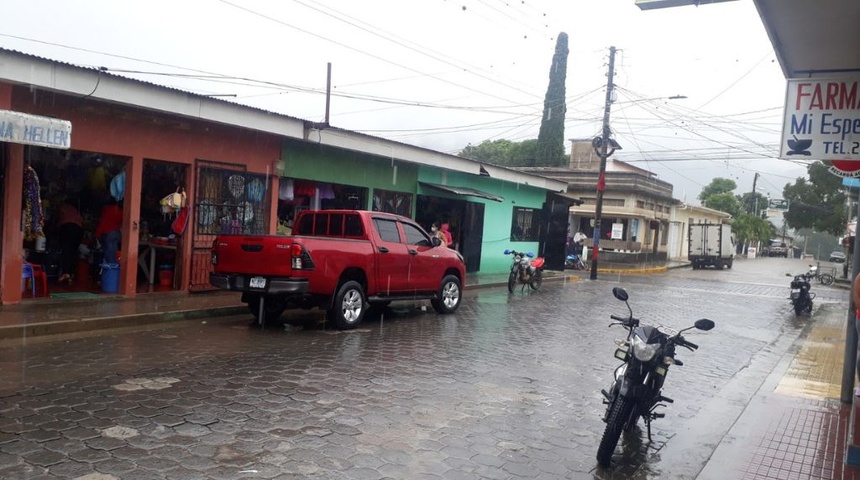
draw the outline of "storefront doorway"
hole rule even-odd
[[[184,235],[188,223],[187,212],[183,213],[181,208],[176,208],[173,202],[164,201],[165,197],[174,193],[180,193],[180,198],[187,188],[188,165],[149,159],[145,159],[143,165],[141,196],[137,288],[138,293],[176,290],[180,288],[182,247]]]
[[[23,292],[25,297],[81,298],[105,293],[117,293],[115,286],[102,283],[104,245],[97,238],[96,232],[103,209],[106,205],[118,203],[111,193],[111,181],[125,170],[128,158],[99,153],[28,146],[25,151],[24,217],[27,223],[24,232],[23,250],[26,261],[45,273],[47,280],[47,290],[40,287]],[[118,281],[118,264],[111,263],[117,271],[107,277],[110,282]],[[37,228],[41,223],[41,233]]]
[[[467,273],[479,271],[482,252],[484,221],[484,207],[482,203],[424,195],[418,195],[416,205],[416,220],[428,233],[433,222],[448,223],[453,237],[453,244],[449,246],[463,254]]]
[[[207,291],[216,289],[209,282],[209,274],[212,270],[211,259],[211,251],[212,243],[218,234],[233,234],[260,235],[268,233],[270,178],[266,175],[246,172],[246,165],[198,160],[196,164],[196,192],[188,228],[191,232],[192,250],[190,291],[194,292]]]

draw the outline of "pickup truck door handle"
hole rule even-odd
[[[416,250],[412,249],[408,249],[408,253],[411,255],[416,255],[419,253]]]
[[[378,246],[378,251],[381,253],[387,253],[390,251],[385,247],[380,246],[379,248]]]

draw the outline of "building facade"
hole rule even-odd
[[[210,248],[215,236],[222,233],[275,234],[302,208],[357,208],[397,212],[416,219],[428,228],[435,221],[447,223],[454,235],[454,245],[464,256],[471,272],[503,272],[508,261],[501,252],[513,241],[517,249],[539,249],[547,228],[544,211],[552,194],[564,191],[565,183],[535,175],[480,163],[450,155],[215,99],[15,52],[0,49],[0,124],[9,135],[0,137],[0,208],[3,214],[0,250],[0,302],[17,303],[25,294],[22,283],[25,262],[41,267],[61,294],[98,292],[99,273],[113,270],[99,261],[100,242],[95,234],[104,205],[121,200],[122,214],[115,292],[124,295],[166,290],[196,291],[209,289]],[[59,212],[67,203],[77,210],[84,233],[70,268]],[[79,282],[57,286],[57,273],[72,271]],[[180,195],[179,206],[167,201],[175,194]],[[516,229],[527,230],[528,236],[514,236]],[[27,138],[12,133],[29,131]]]

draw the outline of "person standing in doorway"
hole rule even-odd
[[[447,238],[444,233],[440,230],[438,222],[434,222],[431,227],[431,236],[439,239],[441,243],[441,246],[446,247],[448,246]]]
[[[453,238],[452,234],[449,229],[449,223],[446,222],[441,224],[441,230],[445,237],[447,242],[447,246],[451,248],[454,248],[453,243]]]
[[[118,264],[117,255],[121,238],[121,231],[123,218],[122,207],[121,203],[111,197],[106,205],[103,207],[95,233],[97,238],[102,245],[103,253],[104,254],[103,263],[108,264]]]
[[[67,282],[71,283],[76,269],[76,261],[78,257],[78,250],[84,234],[82,216],[76,207],[67,200],[59,207],[58,216],[58,234],[60,239],[61,249],[61,268],[62,274],[57,281],[60,283]]]

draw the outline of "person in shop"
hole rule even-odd
[[[95,233],[96,237],[102,245],[103,253],[103,263],[108,264],[118,264],[117,255],[121,238],[121,230],[123,218],[122,207],[121,202],[111,197],[103,208],[99,219]]]
[[[431,227],[431,237],[438,238],[441,242],[441,246],[446,247],[448,246],[447,238],[443,231],[439,227],[439,222],[434,222]]]
[[[441,230],[444,235],[446,239],[446,245],[450,247],[450,248],[454,248],[453,243],[453,236],[449,229],[450,228],[449,223],[446,222],[441,224]]]
[[[82,216],[76,207],[67,200],[59,207],[58,214],[58,235],[60,240],[61,252],[61,256],[60,265],[62,273],[58,280],[59,283],[67,282],[72,283],[78,257],[78,252],[84,233]]]

